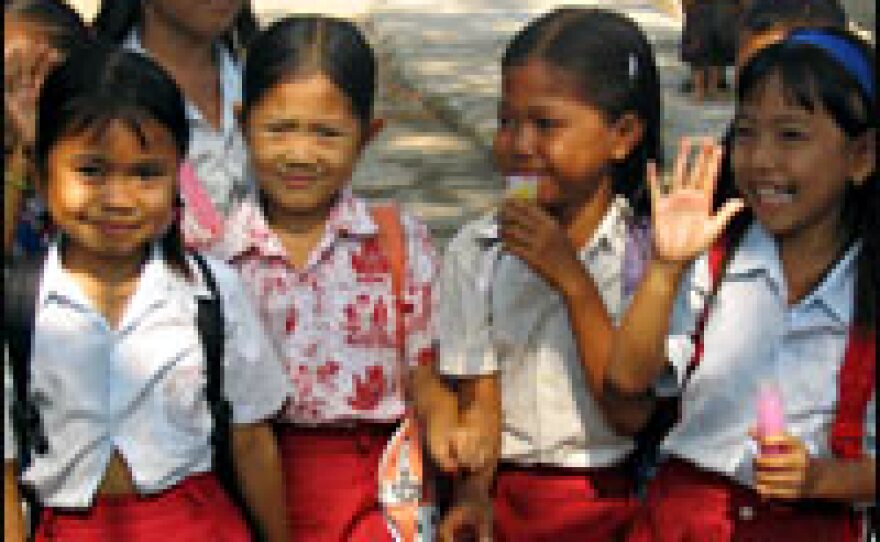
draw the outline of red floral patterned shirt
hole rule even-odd
[[[291,385],[290,396],[281,416],[284,422],[316,424],[353,420],[388,421],[401,417],[404,407],[398,388],[400,373],[395,339],[397,325],[388,259],[380,247],[377,227],[366,203],[346,190],[327,222],[323,238],[310,255],[306,266],[298,271],[290,264],[280,240],[270,229],[259,205],[252,199],[245,200],[228,218],[222,239],[212,248],[238,269],[279,350]],[[400,218],[406,239],[406,268],[402,310],[405,329],[406,362],[410,366],[433,362],[433,332],[431,324],[431,286],[437,267],[436,256],[427,227],[404,213]]]

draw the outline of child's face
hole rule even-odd
[[[153,11],[157,16],[205,39],[214,39],[226,33],[244,7],[245,0],[191,0],[187,1],[175,0],[149,0],[144,3],[144,8]]]
[[[43,189],[52,221],[69,236],[71,250],[78,249],[95,258],[106,259],[122,259],[138,257],[146,244],[162,235],[171,223],[176,189],[176,177],[180,159],[171,133],[155,120],[148,119],[137,122],[138,131],[134,131],[130,122],[114,119],[104,126],[91,127],[59,139],[49,152]]]
[[[526,175],[539,177],[537,196],[540,204],[558,216],[579,208],[594,195],[603,184],[611,182],[610,169],[613,160],[623,160],[638,140],[615,123],[609,122],[603,112],[586,102],[574,77],[539,60],[531,60],[523,65],[507,69],[503,75],[501,102],[499,108],[499,127],[494,140],[494,153],[497,166],[504,175]]]
[[[835,240],[840,231],[845,189],[851,178],[861,183],[873,162],[873,152],[863,141],[850,139],[835,123],[831,115],[818,104],[814,111],[803,108],[785,93],[779,76],[773,75],[740,107],[735,118],[732,163],[736,185],[760,222],[778,238],[807,233]]]
[[[268,205],[287,215],[310,214],[330,208],[342,188],[348,183],[366,138],[362,122],[353,114],[348,98],[324,75],[317,74],[288,80],[272,87],[249,111],[245,130],[249,145],[251,164]]]

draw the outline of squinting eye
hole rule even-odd
[[[313,131],[318,135],[324,137],[334,138],[343,136],[345,134],[342,130],[329,126],[318,125],[314,127]]]
[[[146,165],[135,168],[134,172],[134,176],[135,175],[143,180],[151,180],[160,177],[164,177],[166,173],[164,169],[158,166]]]
[[[88,177],[97,177],[102,175],[105,173],[105,169],[103,166],[96,164],[86,164],[75,167],[76,172],[83,176]]]
[[[799,130],[782,130],[780,134],[781,138],[786,141],[802,141],[807,139],[807,133]]]
[[[540,117],[534,120],[535,126],[540,130],[551,130],[556,128],[560,126],[562,122],[556,119]]]

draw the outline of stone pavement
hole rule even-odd
[[[390,54],[403,79],[421,93],[425,102],[461,132],[472,136],[485,147],[490,146],[496,123],[496,111],[500,77],[500,57],[509,38],[529,20],[555,7],[567,4],[599,6],[624,12],[642,26],[655,48],[664,94],[664,133],[668,157],[674,151],[675,143],[682,134],[720,134],[732,113],[731,101],[694,104],[678,90],[687,68],[678,60],[678,46],[682,22],[658,0],[579,1],[573,2],[546,0],[454,0],[443,2],[432,0],[380,0],[371,11],[367,22],[378,39],[377,46]]]

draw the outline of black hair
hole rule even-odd
[[[737,103],[742,104],[759,91],[770,77],[779,77],[784,92],[800,106],[810,111],[824,110],[849,139],[858,138],[877,128],[876,95],[870,96],[851,73],[825,51],[810,44],[784,40],[760,50],[744,67],[737,80]],[[880,189],[875,167],[859,186],[851,184],[844,202],[844,218],[862,244],[858,265],[855,323],[873,325],[876,321],[876,286],[880,281],[880,266],[878,260],[880,237],[880,222],[877,217],[877,211],[880,207]],[[848,31],[827,29],[822,32],[845,39],[859,49],[873,71],[875,56],[870,45]],[[727,194],[735,193],[731,171],[719,180],[726,185],[722,190]],[[743,230],[752,217],[746,215],[739,217],[739,230]],[[735,144],[735,136],[728,144],[726,152],[729,165],[730,146]]]
[[[825,27],[842,30],[846,28],[847,20],[844,9],[838,0],[753,0],[740,17],[740,31],[752,34],[768,31],[781,25],[796,26]]]
[[[663,164],[661,129],[662,119],[661,92],[653,50],[643,31],[629,18],[616,12],[593,8],[562,8],[550,12],[536,19],[515,35],[507,47],[502,59],[502,72],[522,65],[533,59],[537,59],[576,78],[585,101],[602,111],[611,122],[628,113],[635,114],[644,124],[643,138],[624,161],[614,164],[613,175],[614,191],[628,199],[636,215],[644,218],[650,212],[646,178],[647,162],[652,161]]]
[[[352,111],[365,127],[372,118],[376,83],[376,61],[374,53],[366,39],[354,24],[346,20],[322,16],[293,16],[278,20],[258,34],[253,41],[246,60],[244,69],[242,110],[244,117],[269,89],[293,78],[320,73],[329,78],[338,89],[349,99]]]
[[[69,54],[73,49],[88,44],[92,38],[91,32],[79,14],[65,2],[61,0],[11,0],[4,3],[4,16],[17,18],[38,24],[46,29],[51,45],[65,55]]]
[[[142,55],[98,43],[75,51],[48,75],[39,97],[34,161],[40,178],[46,179],[49,155],[53,146],[63,137],[89,129],[101,129],[113,120],[122,120],[143,140],[142,123],[148,119],[155,120],[170,132],[181,160],[187,155],[190,137],[183,96],[169,75],[153,61]],[[167,261],[186,276],[191,276],[186,262],[179,223],[175,221],[162,239],[163,254]]]
[[[111,43],[121,44],[132,30],[139,25],[142,18],[142,0],[101,0],[99,10],[92,24],[97,37]],[[222,41],[234,56],[241,58],[248,47],[250,42],[258,31],[258,24],[250,1],[247,1],[233,23],[232,27],[222,36]]]

